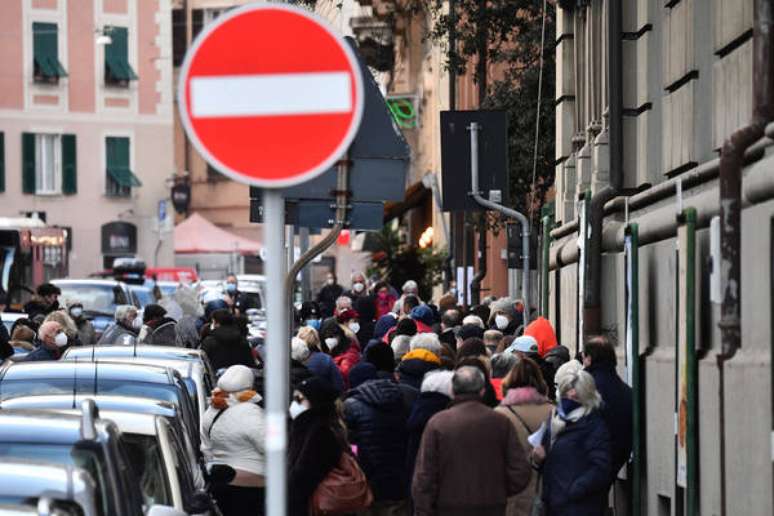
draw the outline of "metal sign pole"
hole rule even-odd
[[[280,191],[272,189],[264,189],[263,195],[265,243],[266,247],[267,317],[268,330],[266,379],[265,388],[266,404],[266,461],[267,465],[266,514],[270,516],[281,516],[285,514],[287,496],[286,475],[286,413],[288,401],[288,379],[289,375],[288,358],[288,306],[286,302],[284,271],[286,258],[283,246],[285,226],[284,222],[285,214],[284,199]]]
[[[524,325],[528,324],[531,318],[530,299],[530,227],[528,219],[519,212],[496,203],[482,197],[479,189],[478,150],[478,133],[481,127],[479,123],[473,122],[468,128],[470,132],[471,158],[471,189],[470,196],[480,205],[491,210],[500,212],[508,217],[514,218],[519,221],[522,227],[522,256],[523,266],[522,297],[524,301],[525,310]]]

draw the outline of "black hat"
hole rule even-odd
[[[37,295],[43,297],[56,294],[57,295],[61,295],[61,291],[59,287],[50,283],[43,283],[37,287],[36,291]]]
[[[302,320],[313,319],[320,318],[320,308],[318,303],[313,301],[306,301],[302,303],[299,314]]]
[[[484,330],[476,324],[465,324],[459,329],[458,337],[463,340],[463,341],[473,337],[480,339],[483,339]]]
[[[304,396],[309,401],[313,408],[324,408],[328,406],[332,406],[338,397],[338,393],[329,382],[315,375],[296,386],[295,390],[301,392]]]
[[[398,321],[395,334],[398,335],[404,335],[413,336],[417,334],[417,326],[414,320],[408,318]]]
[[[168,312],[161,306],[157,304],[150,304],[145,306],[143,313],[143,321],[146,322],[154,320],[163,318]]]

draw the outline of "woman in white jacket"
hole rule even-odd
[[[265,465],[265,452],[264,448],[265,432],[264,412],[258,404],[261,398],[253,389],[254,376],[251,370],[244,365],[235,365],[228,368],[218,381],[217,388],[213,391],[210,406],[203,416],[201,435],[202,451],[209,467],[213,465],[227,465],[235,470],[235,478],[227,485],[213,487],[213,494],[224,516],[254,516],[264,514]]]

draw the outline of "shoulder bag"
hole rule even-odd
[[[314,516],[350,514],[365,510],[373,503],[373,496],[364,473],[353,456],[346,452],[342,452],[339,462],[326,476],[314,491],[310,501],[310,514]]]

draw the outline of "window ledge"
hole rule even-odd
[[[34,195],[40,197],[56,197],[63,196],[62,192],[48,192],[36,191]]]

